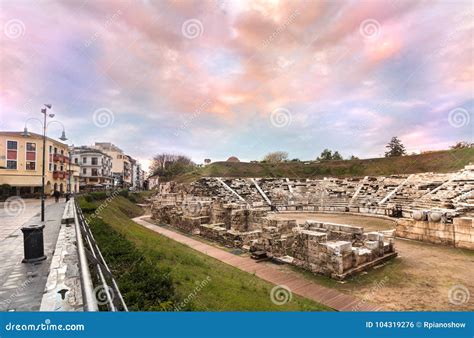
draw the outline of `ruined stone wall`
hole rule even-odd
[[[169,224],[187,233],[198,235],[226,246],[252,251],[262,251],[275,260],[295,265],[313,272],[339,279],[343,279],[396,256],[394,245],[394,231],[364,233],[364,228],[326,222],[308,221],[300,228],[294,219],[273,220],[266,217],[271,210],[282,212],[347,212],[380,215],[397,218],[396,234],[401,237],[433,243],[474,249],[474,227],[473,223],[474,207],[473,191],[474,187],[474,170],[468,168],[460,172],[448,174],[425,174],[383,177],[369,177],[354,179],[294,180],[284,179],[225,179],[203,178],[189,185],[178,184],[171,182],[160,187],[160,193],[152,208],[153,218],[160,222]]]
[[[456,247],[469,249],[474,250],[474,219],[470,217],[458,217],[453,220],[454,232],[455,236],[454,237],[454,242]]]
[[[397,223],[396,232],[397,236],[404,238],[432,243],[452,246],[461,248],[474,249],[474,226],[472,218],[462,217],[457,217],[453,219],[452,223],[430,220],[400,219]]]
[[[293,227],[290,233],[278,231],[278,226],[263,226],[261,238],[254,245],[256,249],[265,251],[271,256],[279,260],[287,262],[312,272],[329,276],[338,279],[343,279],[350,275],[355,274],[372,266],[395,256],[395,252],[393,238],[385,238],[384,234],[376,232],[363,233],[363,228],[340,224],[307,221],[303,227]]]
[[[267,211],[260,209],[252,209],[245,205],[232,203],[224,203],[209,198],[173,192],[161,194],[152,207],[153,218],[159,222],[168,224],[184,232],[201,236],[229,247],[240,248],[251,251],[264,251],[271,257],[277,259],[287,259],[287,262],[316,273],[327,275],[335,278],[342,279],[371,262],[375,263],[382,259],[390,258],[394,255],[393,240],[384,241],[384,235],[380,233],[364,233],[363,228],[339,224],[311,221],[307,221],[303,227],[299,227],[296,221],[291,219],[283,220],[276,220],[267,218]]]

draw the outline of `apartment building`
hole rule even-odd
[[[132,187],[133,185],[133,173],[136,162],[135,160],[128,155],[125,155],[124,160],[124,165],[123,176],[124,186],[127,187]]]
[[[29,197],[40,196],[42,183],[42,174],[43,162],[42,158],[43,150],[43,136],[35,133],[30,133],[26,136],[21,132],[12,132],[0,131],[0,185],[9,185],[9,195],[19,195],[25,197]],[[67,145],[51,138],[46,138],[45,194],[49,195],[55,190],[66,192],[68,181],[69,150]]]
[[[80,187],[87,190],[104,189],[113,188],[112,163],[112,157],[100,150],[92,147],[82,146],[80,147],[75,147],[72,152],[72,160],[73,164],[79,166],[80,183]]]
[[[142,169],[141,165],[137,160],[133,169],[133,187],[136,189],[141,190],[145,188],[145,173]]]
[[[95,142],[94,148],[101,150],[112,158],[112,175],[114,178],[114,186],[127,187],[133,187],[133,171],[136,161],[132,158],[124,153],[120,148],[113,144],[108,142]]]
[[[76,193],[80,192],[80,169],[81,169],[79,164],[76,164],[71,161],[68,167],[68,173],[69,177],[67,185],[69,191]]]

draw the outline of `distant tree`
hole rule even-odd
[[[459,141],[454,145],[449,148],[454,149],[462,149],[469,148],[473,147],[473,144],[465,141]]]
[[[344,160],[338,151],[336,151],[333,153],[331,150],[327,149],[324,149],[320,156],[316,159],[319,161],[341,160]]]
[[[348,159],[351,160],[359,160],[359,158],[357,156],[351,155],[352,156]]]
[[[332,157],[332,160],[343,160],[343,159],[339,152],[337,151],[335,151]]]
[[[273,163],[279,163],[288,160],[288,154],[287,152],[279,151],[275,151],[277,152],[272,152],[267,154],[264,158],[263,160],[264,162]]]
[[[150,172],[151,176],[157,175],[161,177],[167,178],[190,171],[196,167],[196,164],[188,157],[183,155],[175,154],[164,153],[155,155],[152,161],[150,168]]]
[[[328,149],[324,149],[320,156],[316,159],[322,161],[327,161],[332,160],[332,151]]]
[[[386,147],[389,151],[385,152],[385,157],[394,157],[406,155],[406,150],[400,139],[396,136],[395,135],[387,145]]]
[[[295,158],[290,161],[292,162],[300,162],[300,159],[296,158]]]

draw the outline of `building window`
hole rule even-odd
[[[7,169],[17,170],[17,167],[18,145],[18,141],[7,141]]]
[[[91,160],[91,164],[94,165],[98,165],[98,158],[94,157],[92,157]]]
[[[84,176],[85,175],[87,174],[87,169],[85,168],[84,167],[82,171]]]
[[[28,142],[26,144],[26,170],[36,170],[36,143],[32,143]]]
[[[98,176],[98,169],[94,168],[92,168],[91,173],[92,176]]]
[[[57,154],[57,149],[58,148],[54,147],[54,154]]]
[[[53,157],[52,152],[53,154],[53,148],[50,144],[49,149],[49,155],[48,157],[49,161],[48,161],[49,163],[48,167],[50,172],[51,170],[52,172],[52,167]]]
[[[78,164],[78,158],[75,158],[74,162],[76,163],[74,164]]]
[[[87,162],[87,157],[83,157],[83,164],[86,164]]]

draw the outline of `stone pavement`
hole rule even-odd
[[[240,257],[226,251],[181,234],[156,225],[145,220],[151,216],[146,215],[133,219],[135,222],[149,229],[176,241],[184,244],[202,253],[247,272],[276,285],[283,285],[287,287],[294,293],[330,307],[338,311],[380,311],[384,309],[380,306],[356,297],[342,293],[336,290],[319,285],[314,282],[296,274],[282,271],[269,265],[258,263],[247,257]]]
[[[52,200],[47,200],[44,234],[44,249],[47,259],[41,262],[26,264],[21,262],[24,256],[22,226],[28,224],[40,224],[40,200],[22,200],[23,205],[17,216],[15,212],[7,210],[7,206],[0,203],[0,311],[39,311],[50,267],[51,260],[61,226],[61,219],[65,203],[55,204]]]
[[[3,242],[9,236],[17,234],[17,230],[34,216],[40,212],[40,199],[20,199],[19,203],[13,202],[8,206],[4,202],[0,202],[0,242]],[[46,201],[46,206],[55,203],[51,198]]]

